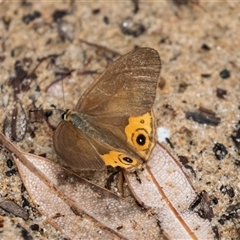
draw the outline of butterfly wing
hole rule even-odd
[[[77,111],[85,113],[88,117],[88,121],[96,128],[107,136],[109,131],[114,134],[114,138],[111,137],[112,141],[121,148],[129,152],[133,151],[136,155],[140,155],[143,159],[147,159],[155,143],[155,124],[153,112],[151,111],[156,95],[156,89],[161,67],[161,61],[158,52],[150,48],[139,48],[121,57],[111,65],[99,78],[84,94],[80,99],[76,106]],[[142,140],[145,140],[142,148]]]
[[[98,152],[95,147],[91,144],[91,140],[80,131],[71,123],[67,121],[61,121],[58,126],[53,135],[54,148],[56,152],[67,165],[74,169],[85,170],[102,170],[105,166],[105,165]]]
[[[75,170],[102,170],[106,165],[110,165],[114,167],[118,166],[130,170],[128,171],[133,171],[137,168],[141,167],[141,163],[138,159],[133,157],[127,153],[122,149],[117,150],[112,147],[102,143],[99,139],[96,139],[84,133],[78,128],[68,121],[61,121],[58,126],[54,133],[53,138],[54,147],[56,152],[61,158],[67,166]]]
[[[108,68],[99,78],[96,82],[92,84],[79,100],[76,106],[76,110],[83,112],[91,116],[108,116],[110,115],[115,117],[130,116],[138,116],[149,111],[152,107],[156,94],[157,83],[161,67],[161,63],[159,55],[156,50],[149,48],[141,48],[132,51],[116,60],[113,64],[111,64]]]

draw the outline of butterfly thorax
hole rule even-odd
[[[85,133],[87,133],[89,131],[90,125],[87,120],[86,117],[82,116],[84,115],[77,112],[74,112],[70,110],[67,110],[63,115],[63,119],[70,122],[75,126],[80,129]]]

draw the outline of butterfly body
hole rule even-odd
[[[60,122],[53,136],[54,148],[58,155],[72,168],[80,170],[99,170],[103,169],[105,165],[118,166],[128,170],[133,171],[141,167],[144,161],[146,161],[152,150],[155,144],[155,121],[152,107],[156,93],[157,82],[160,71],[161,64],[159,56],[155,50],[148,48],[140,48],[121,57],[108,68],[100,77],[84,94],[80,99],[76,106],[75,111],[67,111],[64,116],[64,120]]]

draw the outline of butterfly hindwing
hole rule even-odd
[[[67,165],[74,169],[85,170],[103,170],[105,165],[101,158],[99,154],[89,141],[88,137],[76,128],[71,122],[65,121],[61,121],[54,133],[53,138],[54,148],[56,152]]]

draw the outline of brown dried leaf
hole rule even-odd
[[[0,203],[0,207],[6,211],[13,214],[14,215],[18,217],[20,217],[24,219],[25,220],[27,220],[29,217],[28,212],[26,211],[16,203],[14,201],[10,200],[5,200],[1,202]]]
[[[116,195],[77,176],[71,172],[52,162],[44,158],[34,155],[22,152],[16,148],[0,133],[0,142],[10,151],[14,153],[17,167],[26,188],[36,206],[41,213],[47,217],[47,220],[67,237],[71,239],[159,239],[160,230],[156,220],[149,212],[140,210],[138,206],[129,203]]]
[[[21,141],[25,136],[26,131],[27,127],[27,118],[23,108],[21,102],[17,101],[11,113],[9,113],[6,117],[4,121],[3,131],[7,138],[18,142],[19,141]]]
[[[210,110],[204,109],[205,108],[200,108],[198,111],[194,112],[189,111],[185,113],[186,119],[190,119],[201,124],[205,124],[213,126],[217,126],[221,121],[221,118],[217,117],[216,118],[216,114]]]
[[[212,229],[209,221],[205,219],[200,218],[197,213],[192,212],[188,208],[197,196],[192,186],[187,177],[182,170],[179,163],[176,160],[171,154],[158,143],[153,150],[148,163],[144,171],[138,173],[138,180],[132,173],[125,173],[128,184],[133,194],[141,205],[152,210],[156,215],[166,236],[170,239],[214,239]]]

